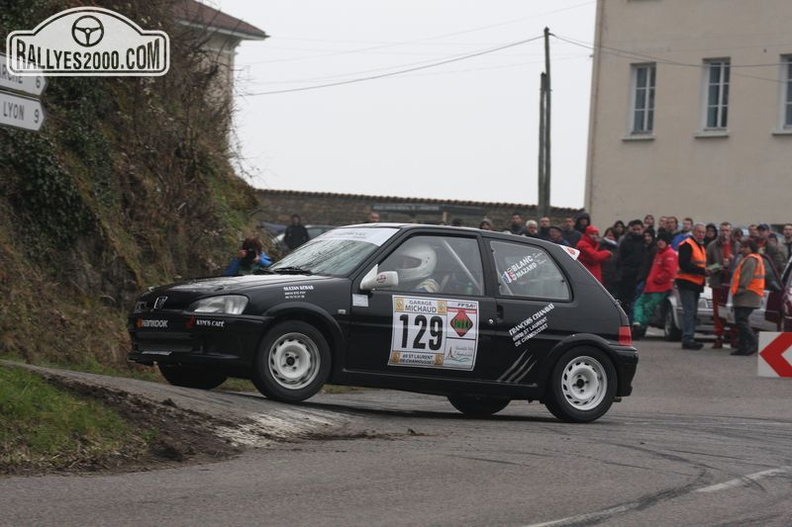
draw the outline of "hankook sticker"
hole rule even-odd
[[[157,328],[164,329],[168,327],[168,320],[148,319],[138,319],[135,324],[137,328]]]

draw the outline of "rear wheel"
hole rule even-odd
[[[171,384],[177,386],[209,390],[221,385],[227,378],[226,376],[218,373],[197,368],[179,365],[163,364],[158,364],[158,368],[165,379]]]
[[[551,376],[545,403],[550,412],[560,420],[570,422],[591,422],[605,414],[613,403],[616,391],[616,372],[610,360],[603,351],[592,347],[580,347],[571,349],[564,353],[554,367]]]
[[[671,304],[666,304],[664,311],[664,338],[668,341],[677,342],[681,340],[681,330],[677,325],[674,318],[673,307]]]
[[[329,347],[325,338],[313,325],[300,321],[288,321],[279,324],[272,328],[264,339],[254,360],[254,368],[253,381],[258,390],[268,398],[284,402],[298,402],[308,399],[319,391],[329,376],[331,357]]]
[[[468,417],[477,418],[481,418],[488,417],[504,409],[510,402],[511,399],[479,395],[458,394],[448,396],[449,402],[459,411]]]

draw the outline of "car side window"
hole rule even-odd
[[[539,247],[523,244],[498,241],[492,240],[491,245],[496,270],[500,296],[516,296],[547,299],[560,301],[571,300],[571,292],[566,278],[558,265],[546,251]]]
[[[379,265],[379,271],[395,271],[398,275],[399,283],[391,289],[402,291],[416,291],[430,293],[440,293],[452,295],[483,295],[483,271],[479,246],[476,238],[470,238],[450,236],[415,236],[406,240],[383,260]]]

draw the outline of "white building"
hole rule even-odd
[[[792,0],[598,0],[592,86],[585,206],[596,224],[605,225],[615,220],[643,219],[644,214],[690,216],[697,221],[728,221],[741,225],[760,222],[780,224],[792,220],[792,53]]]

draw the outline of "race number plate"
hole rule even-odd
[[[478,339],[478,301],[393,296],[392,341],[388,364],[394,366],[404,366],[465,370],[472,371],[475,365]]]

